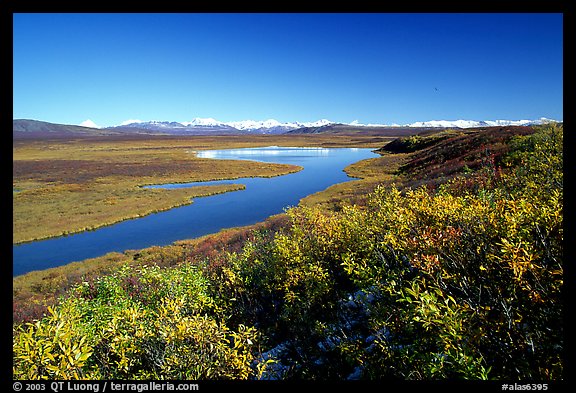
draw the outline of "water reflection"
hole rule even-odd
[[[326,156],[334,149],[310,147],[288,147],[271,146],[267,147],[263,147],[225,150],[211,150],[199,151],[195,154],[200,158],[225,159],[246,159],[258,161],[257,157],[276,156],[293,156],[296,152],[300,156],[308,156],[312,157],[317,156]]]

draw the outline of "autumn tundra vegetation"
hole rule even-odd
[[[128,136],[58,138],[44,139],[15,138],[13,145],[13,244],[76,233],[99,228],[103,226],[192,203],[193,198],[242,189],[242,184],[214,185],[175,189],[145,189],[144,185],[232,179],[247,177],[271,177],[299,171],[300,166],[248,161],[225,161],[197,157],[196,152],[201,150],[267,146],[271,145],[290,146],[368,147],[377,148],[391,138],[387,136],[349,136],[269,135],[193,137],[159,136]]]
[[[539,127],[511,127],[433,132],[398,139],[382,148],[382,157],[353,165],[349,170],[363,173],[356,195],[350,184],[316,197],[318,203],[304,203],[251,228],[237,229],[164,247],[129,251],[92,262],[92,270],[81,264],[44,275],[27,275],[14,279],[13,370],[15,379],[300,379],[315,380],[376,379],[442,380],[453,379],[558,380],[564,378],[563,285],[563,125],[552,124]],[[396,164],[393,174],[381,164],[387,160]]]

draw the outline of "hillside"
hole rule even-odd
[[[506,126],[502,127],[486,127],[461,130],[425,131],[409,137],[399,138],[377,150],[381,154],[394,153],[412,153],[410,160],[399,169],[405,176],[405,180],[409,181],[411,186],[426,184],[437,184],[445,182],[456,175],[477,170],[486,164],[489,159],[493,161],[493,165],[499,166],[503,156],[510,150],[509,143],[515,136],[525,136],[534,133],[535,128],[528,126]]]
[[[91,136],[114,135],[119,133],[114,131],[80,126],[59,124],[51,123],[42,121],[22,119],[13,120],[13,138],[17,139],[22,138],[55,137],[80,136]]]
[[[86,137],[106,137],[111,136],[115,137],[162,136],[172,135],[167,132],[133,126],[134,127],[126,127],[122,126],[109,128],[96,128],[72,125],[52,123],[43,121],[23,119],[13,120],[13,139],[56,139]]]
[[[413,135],[428,130],[432,130],[428,127],[421,128],[419,127],[397,127],[387,126],[383,127],[361,126],[356,126],[344,124],[328,124],[316,127],[304,127],[289,131],[285,134],[328,134],[351,135],[358,135],[356,134],[379,136],[393,136],[393,137]],[[432,129],[436,131],[443,129],[442,128]]]
[[[564,379],[563,278],[563,126],[549,125],[542,127],[510,127],[423,134],[394,142],[379,159],[370,160],[370,169],[375,172],[388,155],[409,154],[394,178],[365,195],[364,204],[344,204],[331,212],[315,206],[292,208],[282,217],[247,231],[239,229],[192,241],[109,256],[113,262],[97,261],[101,274],[82,274],[37,324],[14,324],[14,378],[152,379],[435,380],[511,380],[552,381]],[[69,278],[53,274],[34,278],[35,284],[25,285],[26,277],[20,278],[15,290],[58,291]],[[14,313],[21,316],[30,302],[15,304]]]

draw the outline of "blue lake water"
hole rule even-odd
[[[195,238],[227,228],[252,224],[263,220],[272,215],[280,213],[287,207],[296,206],[303,197],[325,189],[331,185],[353,180],[342,170],[347,166],[358,161],[377,156],[370,149],[350,148],[290,148],[273,147],[201,151],[196,154],[200,157],[218,159],[248,160],[298,165],[305,168],[296,173],[270,178],[245,178],[241,179],[152,186],[157,187],[174,188],[213,184],[243,184],[247,189],[194,199],[192,204],[122,222],[91,231],[13,246],[13,276],[20,275],[35,270],[45,269],[103,255],[109,252],[166,245],[178,240]]]

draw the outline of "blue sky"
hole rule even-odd
[[[88,118],[101,126],[117,125],[128,119],[189,121],[196,117],[210,117],[223,121],[275,119],[282,122],[327,119],[338,122],[397,124],[431,120],[511,120],[547,118],[563,121],[563,15],[528,13],[506,14],[341,14],[145,14],[44,14],[13,14],[13,119],[26,118],[66,124],[79,124]]]

